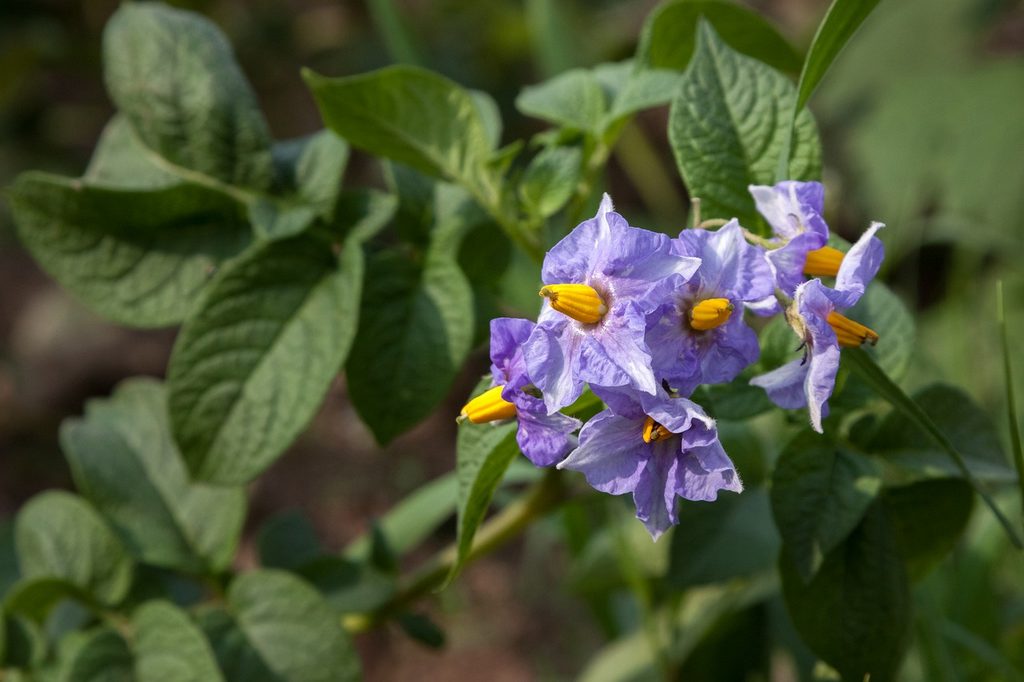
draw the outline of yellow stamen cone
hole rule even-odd
[[[865,326],[834,311],[827,316],[827,321],[836,333],[838,341],[841,347],[848,347],[852,348],[859,347],[866,342],[875,345],[880,337],[876,332]]]
[[[690,312],[690,324],[693,329],[703,331],[715,328],[728,321],[735,306],[726,298],[711,298],[699,302]]]
[[[552,308],[578,321],[588,324],[594,324],[600,321],[608,309],[604,301],[595,289],[585,284],[554,284],[542,287],[539,293],[540,296],[547,298]]]
[[[665,427],[655,421],[652,417],[648,416],[645,420],[642,434],[643,442],[648,443],[663,440],[671,435],[671,432]]]
[[[495,386],[482,394],[472,399],[463,407],[457,420],[461,422],[467,420],[475,424],[512,418],[516,416],[516,409],[514,404],[503,399],[501,395],[503,386]]]
[[[804,268],[804,274],[813,277],[827,276],[832,277],[836,277],[845,254],[837,249],[827,246],[819,249],[808,252]]]

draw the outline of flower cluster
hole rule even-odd
[[[883,226],[875,222],[846,254],[827,245],[829,229],[822,218],[823,189],[819,183],[786,181],[773,186],[750,186],[750,193],[775,234],[768,240],[752,236],[734,218],[719,229],[686,229],[676,238],[630,226],[605,194],[595,217],[580,224],[546,254],[542,271],[544,306],[537,322],[502,317],[491,322],[492,388],[465,405],[460,418],[475,423],[516,418],[520,450],[535,464],[580,471],[594,488],[614,495],[633,493],[638,516],[655,539],[678,521],[674,499],[715,500],[719,490],[742,491],[742,482],[718,439],[715,422],[689,397],[699,385],[730,382],[760,357],[757,335],[744,319],[745,309],[760,316],[782,313],[799,338],[803,356],[751,381],[783,408],[808,408],[812,426],[820,433],[838,368],[840,348],[877,342],[878,334],[838,312],[855,304],[880,266],[884,249],[874,233]],[[608,406],[585,424],[560,412],[580,397],[586,384]],[[829,288],[819,277],[835,277]]]

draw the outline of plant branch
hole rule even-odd
[[[524,496],[512,503],[480,528],[475,537],[466,564],[499,548],[517,536],[535,520],[561,506],[569,497],[558,469],[551,468],[547,470],[543,478],[531,487]],[[370,612],[346,615],[342,620],[343,627],[351,633],[361,633],[372,629],[403,610],[421,597],[439,588],[444,582],[454,565],[457,554],[457,544],[453,543],[428,560],[388,601]]]

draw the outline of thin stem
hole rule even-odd
[[[1011,445],[1018,476],[1018,482],[1021,493],[1022,514],[1024,511],[1024,449],[1018,420],[1010,355],[1008,328],[1003,287],[1003,281],[999,280],[996,287],[997,299],[997,316],[1000,328],[1003,351],[1004,379],[1006,388],[1006,395]]]
[[[543,478],[531,487],[524,496],[507,507],[480,528],[476,535],[465,564],[492,552],[517,536],[536,519],[556,509],[568,499],[568,494],[562,481],[559,470],[552,468],[547,470]],[[381,624],[390,616],[400,613],[419,598],[435,590],[443,584],[455,563],[457,555],[457,544],[453,543],[428,560],[395,595],[384,604],[370,612],[346,615],[342,620],[343,627],[353,633],[365,632]]]

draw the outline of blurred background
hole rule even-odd
[[[839,234],[852,239],[873,219],[884,221],[888,254],[883,275],[917,315],[917,351],[906,385],[912,389],[940,379],[963,386],[1006,432],[1005,388],[995,314],[995,281],[1005,280],[1012,347],[1024,340],[1024,51],[1024,3],[1005,0],[890,0],[882,3],[838,61],[811,103],[824,138],[828,221]],[[316,109],[298,74],[302,65],[331,76],[357,73],[399,61],[414,62],[494,95],[503,110],[505,142],[535,134],[542,126],[517,114],[512,103],[521,88],[569,68],[629,58],[654,0],[349,0],[196,0],[171,4],[203,12],[226,32],[279,140],[321,128]],[[139,331],[116,327],[85,310],[43,274],[18,244],[7,208],[0,200],[0,548],[10,543],[9,519],[25,500],[42,489],[71,485],[57,441],[58,423],[129,375],[163,375],[175,331]],[[431,679],[469,679],[487,665],[489,680],[568,679],[586,663],[608,635],[575,596],[552,521],[540,524],[521,542],[472,566],[431,610],[450,638],[442,652],[427,651],[395,632],[374,633],[359,640],[369,679],[407,679],[429,670]],[[102,84],[101,34],[117,0],[4,0],[0,5],[0,188],[28,168],[79,175],[112,109]],[[454,414],[488,362],[481,348],[439,412],[382,451],[348,404],[343,378],[337,381],[317,419],[290,452],[253,485],[248,538],[271,513],[298,508],[310,516],[328,547],[341,547],[410,490],[453,467]],[[1024,651],[1024,561],[1008,554],[997,533],[978,518],[968,544],[918,590],[939,613],[961,608],[962,631],[944,639],[970,678],[986,679],[989,650]],[[625,135],[609,167],[608,184],[619,208],[634,225],[671,231],[685,222],[688,203],[665,137],[666,110],[645,112]],[[765,15],[803,52],[829,3],[825,0],[763,0],[746,3]],[[349,185],[380,183],[379,171],[358,153],[346,173]],[[1024,397],[1024,353],[1014,355],[1017,394]],[[447,527],[422,554],[443,545],[453,531]],[[12,559],[0,549],[0,585]],[[238,561],[253,562],[250,540]]]

